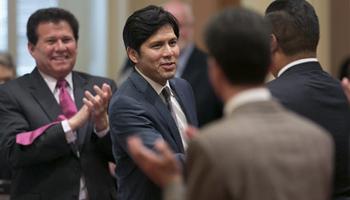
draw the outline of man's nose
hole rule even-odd
[[[63,42],[62,40],[57,40],[56,45],[55,46],[56,50],[65,50],[66,46]]]

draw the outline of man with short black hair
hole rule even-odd
[[[177,22],[174,16],[160,7],[151,5],[139,10],[135,11],[126,21],[123,32],[123,38],[128,57],[134,64],[134,70],[127,80],[122,84],[117,92],[113,95],[109,110],[114,155],[118,164],[116,172],[118,183],[118,200],[136,200],[149,199],[156,200],[161,199],[161,189],[149,180],[135,164],[131,158],[127,149],[126,140],[130,135],[137,134],[149,148],[153,148],[156,139],[161,139],[167,142],[175,153],[177,159],[183,163],[188,140],[185,131],[186,127],[190,124],[196,126],[197,122],[193,93],[190,86],[184,79],[174,78],[176,71],[179,52],[178,42],[179,30]]]
[[[210,54],[209,65],[210,75],[214,89],[225,103],[224,111],[225,117],[204,128],[190,144],[187,153],[186,194],[181,186],[181,173],[171,151],[163,141],[157,141],[155,147],[156,153],[145,147],[137,137],[131,137],[128,142],[130,152],[136,162],[140,167],[151,179],[164,188],[163,192],[165,199],[211,200],[215,199],[226,200],[279,200],[283,199],[304,200],[328,200],[331,193],[330,189],[332,172],[332,140],[324,129],[301,117],[285,109],[272,98],[270,93],[264,86],[264,81],[270,65],[270,32],[268,24],[263,17],[256,13],[242,8],[224,10],[211,19],[205,33],[205,41]]]
[[[265,16],[272,26],[272,61],[271,72],[277,78],[268,83],[268,87],[274,97],[287,108],[313,121],[329,131],[335,142],[335,166],[333,196],[342,198],[344,196],[350,198],[349,160],[350,109],[348,103],[341,86],[340,82],[323,70],[317,59],[316,51],[320,35],[319,30],[319,22],[315,11],[311,4],[304,0],[276,0],[269,5],[265,12]]]

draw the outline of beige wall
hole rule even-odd
[[[332,30],[330,35],[331,39],[331,46],[330,50],[331,58],[332,70],[332,74],[338,76],[340,68],[340,66],[345,59],[350,56],[350,21],[349,23],[350,15],[350,0],[337,0],[332,2],[330,6],[331,11],[331,24],[329,29]]]

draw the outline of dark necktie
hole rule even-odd
[[[161,93],[163,96],[165,100],[165,104],[166,104],[168,109],[169,109],[170,112],[172,112],[171,101],[170,96],[171,98],[171,95],[170,88],[166,86],[167,87],[164,87]]]

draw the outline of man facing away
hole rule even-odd
[[[193,36],[194,32],[195,19],[193,13],[191,5],[180,0],[168,0],[163,6],[163,8],[173,14],[178,21],[180,34],[178,44],[179,42],[180,53],[176,77],[180,77],[188,81],[193,89],[196,105],[199,127],[201,127],[221,117],[222,117],[222,111],[223,105],[221,101],[215,93],[210,83],[208,74],[207,55],[195,45]]]
[[[177,61],[179,54],[178,40],[179,34],[179,28],[174,16],[160,7],[154,6],[148,6],[134,12],[126,21],[123,32],[123,38],[127,53],[129,59],[134,63],[135,69],[132,73],[113,96],[111,102],[109,109],[109,117],[111,125],[111,133],[113,145],[113,153],[118,164],[116,172],[118,187],[118,200],[124,200],[161,199],[161,192],[160,188],[150,181],[136,165],[129,155],[126,144],[126,140],[130,135],[137,134],[149,148],[153,148],[155,140],[160,139],[166,141],[175,153],[178,160],[183,163],[187,142],[187,138],[184,132],[188,124],[196,126],[197,124],[196,112],[193,93],[189,84],[184,79],[174,78],[176,71]]]
[[[131,137],[128,142],[130,151],[136,163],[148,174],[151,179],[163,187],[165,199],[194,199],[209,200],[215,199],[228,200],[279,200],[283,199],[298,200],[328,200],[331,194],[331,189],[333,144],[331,139],[326,131],[312,122],[289,111],[273,100],[270,93],[264,86],[264,81],[270,65],[270,31],[266,22],[261,16],[251,11],[240,8],[224,10],[213,18],[208,25],[205,34],[205,41],[210,54],[209,67],[210,75],[214,89],[225,103],[224,111],[225,115],[222,119],[204,128],[189,145],[187,157],[187,182],[186,193],[182,196],[183,192],[181,174],[174,155],[163,141],[156,141],[156,153],[144,146],[138,137]]]
[[[116,199],[116,187],[108,169],[108,162],[113,160],[107,110],[108,103],[112,93],[116,88],[114,82],[108,79],[73,71],[77,54],[78,33],[79,27],[77,19],[69,12],[60,8],[48,8],[38,10],[31,15],[27,24],[28,49],[37,64],[32,72],[0,86],[0,151],[11,166],[13,172],[11,190],[11,199],[76,199],[104,200]]]
[[[322,70],[321,66],[316,57],[316,51],[319,38],[319,25],[317,16],[314,9],[311,4],[304,0],[276,0],[271,3],[266,10],[266,18],[272,25],[272,65],[271,70],[276,79],[268,83],[268,87],[274,97],[287,108],[315,122],[320,125],[328,131],[334,139],[335,147],[335,166],[333,195],[341,199],[344,197],[350,198],[349,161],[350,108],[339,81],[330,76],[329,74]]]

